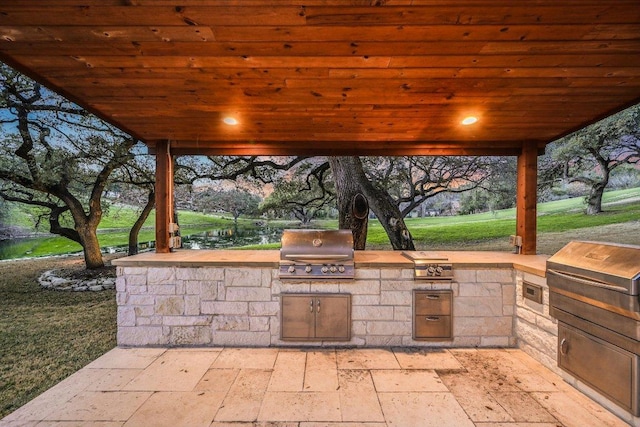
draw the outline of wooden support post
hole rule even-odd
[[[538,150],[536,144],[527,142],[523,144],[522,150],[517,159],[517,196],[516,219],[516,234],[522,238],[521,254],[530,255],[536,254],[537,224],[537,162]]]
[[[173,221],[173,164],[168,141],[164,141],[156,143],[156,180],[155,184],[156,204],[156,253],[166,253],[170,252],[169,241],[169,223]]]

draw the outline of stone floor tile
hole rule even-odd
[[[324,350],[326,351],[313,351],[307,352],[307,358],[304,381],[304,391],[336,391],[339,385],[338,382],[336,358],[336,351]]]
[[[261,407],[265,392],[271,376],[271,370],[242,369],[227,394],[214,420],[218,422],[223,421],[256,421]]]
[[[475,427],[561,427],[561,425],[557,423],[534,423],[524,422],[502,423],[498,423],[491,422],[487,423],[475,423]]]
[[[385,418],[389,427],[405,427],[409,426],[432,427],[474,427],[474,425],[451,393],[438,393],[431,392],[427,393],[378,393]]]
[[[513,370],[502,365],[503,360],[500,354],[503,350],[496,349],[494,350],[490,349],[479,351],[460,350],[456,349],[451,351],[456,358],[469,373],[474,378],[484,387],[490,391],[503,392],[517,392],[522,390],[517,385],[513,374]]]
[[[514,420],[488,391],[470,374],[466,372],[439,373],[440,378],[446,386],[452,393],[458,402],[469,416],[475,422],[509,422]]]
[[[158,392],[151,396],[133,415],[124,425],[124,427],[148,427],[151,419],[154,427],[209,427],[225,396],[223,392],[195,391],[193,392]]]
[[[511,417],[518,422],[552,422],[557,421],[549,412],[527,393],[523,392],[511,392],[497,393],[493,392],[492,395]]]
[[[532,397],[545,408],[566,427],[622,427],[628,425],[620,419],[583,395],[576,390],[571,390],[571,393],[548,393],[544,392],[536,393],[531,393]]]
[[[219,354],[217,351],[193,351],[167,350],[164,354],[157,359],[144,371],[125,386],[124,390],[155,391],[192,391],[205,374]]]
[[[397,361],[394,354],[391,350],[383,349],[359,349],[355,350],[342,350],[337,353],[338,369],[400,369],[400,366]]]
[[[302,351],[279,351],[268,387],[267,391],[288,391],[293,392],[298,391],[302,391],[304,382],[307,353]]]
[[[287,392],[266,392],[258,419],[264,421],[341,421],[340,399],[339,392],[301,392],[297,393]]]
[[[4,419],[0,419],[0,427],[35,427],[38,423],[39,425],[39,421],[33,421],[17,420],[9,421]]]
[[[85,389],[89,391],[120,391],[134,378],[143,372],[143,369],[123,369],[115,368],[113,369],[100,369],[96,370],[100,373],[100,377],[98,378]]]
[[[46,419],[53,421],[127,421],[133,414],[152,394],[151,392],[82,392],[67,402],[57,404],[55,410],[48,414]]]
[[[298,427],[387,427],[386,421],[381,423],[375,422],[367,422],[363,423],[359,422],[358,423],[346,422],[341,422],[337,423],[331,422],[300,422]]]
[[[432,370],[372,370],[371,372],[377,392],[421,392],[436,391],[447,392],[448,390],[436,372]]]
[[[222,392],[227,393],[241,369],[209,369],[194,388],[194,391],[203,391]]]
[[[412,349],[394,348],[393,351],[399,364],[402,369],[424,369],[447,370],[456,370],[463,369],[460,363],[448,350],[442,349]]]
[[[143,369],[147,367],[165,352],[166,348],[125,348],[117,347],[103,355],[86,366],[87,368],[94,369]]]
[[[340,404],[342,416],[342,421],[353,421],[364,422],[373,421],[384,422],[384,417],[380,406],[372,377],[370,371],[364,370],[338,370]]]
[[[279,350],[274,348],[225,348],[220,354],[212,366],[212,368],[229,368],[252,369],[268,370],[273,369]]]
[[[60,407],[61,402],[65,402],[77,395],[104,375],[104,371],[83,369],[73,374],[10,414],[5,417],[2,421],[40,421],[46,418],[48,414]]]
[[[38,423],[36,427],[122,427],[124,422],[109,421],[43,421]]]
[[[241,422],[213,422],[209,427],[299,427],[299,423],[295,422],[247,422],[249,423]]]

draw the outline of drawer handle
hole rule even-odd
[[[560,343],[559,347],[561,355],[567,355],[568,349],[568,344],[566,340],[566,338],[563,338]]]
[[[440,295],[434,294],[428,294],[424,297],[427,299],[432,300],[436,300],[440,299]]]
[[[314,303],[312,298],[310,301],[310,312],[313,313],[314,309]]]
[[[425,317],[425,320],[431,322],[436,322],[440,321],[440,318],[435,316],[429,316]]]

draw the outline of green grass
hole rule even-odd
[[[82,260],[76,257],[0,262],[0,336],[0,418],[13,411],[115,346],[116,314],[115,291],[89,292],[60,292],[43,290],[38,285],[37,278],[44,270],[62,266],[66,268],[85,269]]]

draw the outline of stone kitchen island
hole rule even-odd
[[[555,343],[554,322],[548,315],[548,291],[540,304],[523,299],[522,282],[533,282],[544,289],[546,257],[498,252],[437,252],[452,264],[453,277],[451,281],[414,280],[413,262],[397,251],[355,251],[355,279],[280,279],[278,272],[279,251],[183,250],[165,254],[145,253],[112,261],[117,266],[118,346],[246,346],[257,347],[278,346],[421,347],[508,347],[523,346],[549,367],[554,368]],[[349,337],[338,341],[281,339],[281,296],[290,294],[333,295],[349,295]],[[414,339],[413,326],[415,320],[414,291],[447,291],[451,298],[451,338]]]

